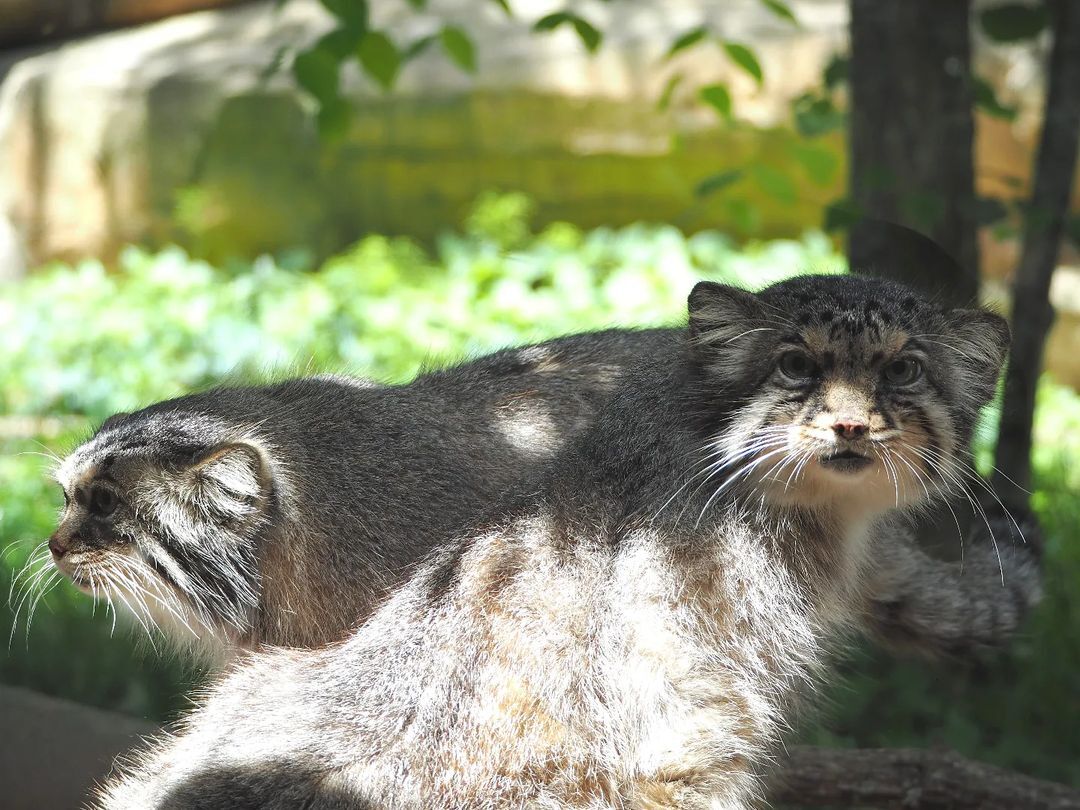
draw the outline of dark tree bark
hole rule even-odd
[[[952,752],[903,749],[833,749],[795,747],[778,770],[769,794],[771,801],[800,807],[855,807],[879,810],[1048,810],[1080,810],[1080,792],[1066,786],[1033,778],[966,759]]]
[[[1076,170],[1078,142],[1080,138],[1080,4],[1073,0],[1054,0],[1050,4],[1054,40],[1047,77],[1048,86],[1044,122],[1036,162],[1033,192],[1026,220],[1022,253],[1013,284],[1013,314],[1014,334],[996,455],[996,487],[1008,503],[1019,504],[1027,499],[1021,488],[1029,490],[1031,477],[1030,458],[1035,395],[1045,340],[1054,316],[1049,297],[1050,279],[1057,261]]]
[[[852,270],[900,280],[944,301],[970,305],[978,294],[978,253],[974,212],[973,125],[973,93],[969,65],[969,0],[905,0],[898,2],[851,0],[850,125],[850,192],[853,212],[862,218],[850,230],[848,256]]]

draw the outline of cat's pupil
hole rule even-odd
[[[100,517],[106,517],[112,514],[115,510],[118,503],[118,499],[115,493],[108,489],[101,487],[96,487],[91,492],[89,505],[91,513]]]
[[[787,377],[799,380],[811,377],[815,372],[816,366],[813,360],[803,352],[797,351],[791,351],[784,354],[780,360],[780,370]]]
[[[922,365],[916,360],[908,358],[891,361],[886,368],[886,377],[889,382],[898,385],[905,385],[914,382],[922,374]]]

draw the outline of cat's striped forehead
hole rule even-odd
[[[758,294],[758,298],[768,310],[785,313],[793,323],[801,328],[826,329],[832,340],[869,331],[880,335],[884,330],[895,329],[912,330],[928,320],[933,320],[938,310],[903,286],[876,279],[866,279],[854,276],[810,276],[796,278],[772,286]]]
[[[836,374],[846,376],[856,375],[861,370],[874,368],[886,360],[913,346],[914,332],[898,325],[888,325],[880,321],[867,320],[861,327],[853,323],[853,319],[838,319],[830,322],[806,325],[796,336],[788,336],[791,342],[805,347],[815,357],[825,375]]]
[[[881,281],[839,276],[800,278],[771,287],[759,294],[759,299],[773,324],[781,327],[781,342],[802,345],[819,360],[824,371],[851,372],[877,364],[907,348],[923,333],[933,330],[940,313],[904,288]]]
[[[74,450],[57,468],[56,479],[66,490],[85,484],[130,460],[140,458],[164,464],[187,464],[195,457],[220,440],[227,428],[215,420],[198,414],[169,412],[141,412],[110,418],[92,438]]]

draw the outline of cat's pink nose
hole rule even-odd
[[[834,423],[833,428],[834,432],[842,438],[851,440],[860,438],[867,432],[868,426],[864,423],[860,421],[848,419],[840,419]]]
[[[68,547],[61,542],[56,534],[55,534],[50,537],[48,544],[49,549],[55,559],[61,559],[68,552]]]

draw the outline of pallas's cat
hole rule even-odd
[[[53,562],[81,589],[129,608],[145,627],[157,626],[174,640],[211,654],[262,645],[314,646],[343,637],[434,547],[468,528],[490,504],[522,488],[569,436],[589,424],[631,357],[673,341],[664,330],[612,330],[506,351],[422,375],[407,385],[383,386],[346,377],[322,376],[253,387],[224,387],[159,403],[134,413],[114,416],[60,464],[57,475],[67,501],[59,526],[48,543]]]
[[[560,448],[537,487],[486,525],[435,553],[345,642],[318,650],[280,650],[244,657],[212,690],[178,736],[164,741],[103,792],[104,807],[746,807],[758,793],[758,774],[808,686],[824,675],[828,650],[860,617],[892,558],[885,524],[953,487],[978,409],[991,398],[1009,338],[1004,320],[980,310],[941,311],[898,285],[858,278],[809,277],[781,283],[756,294],[704,282],[691,293],[689,329],[627,371],[590,426]]]

